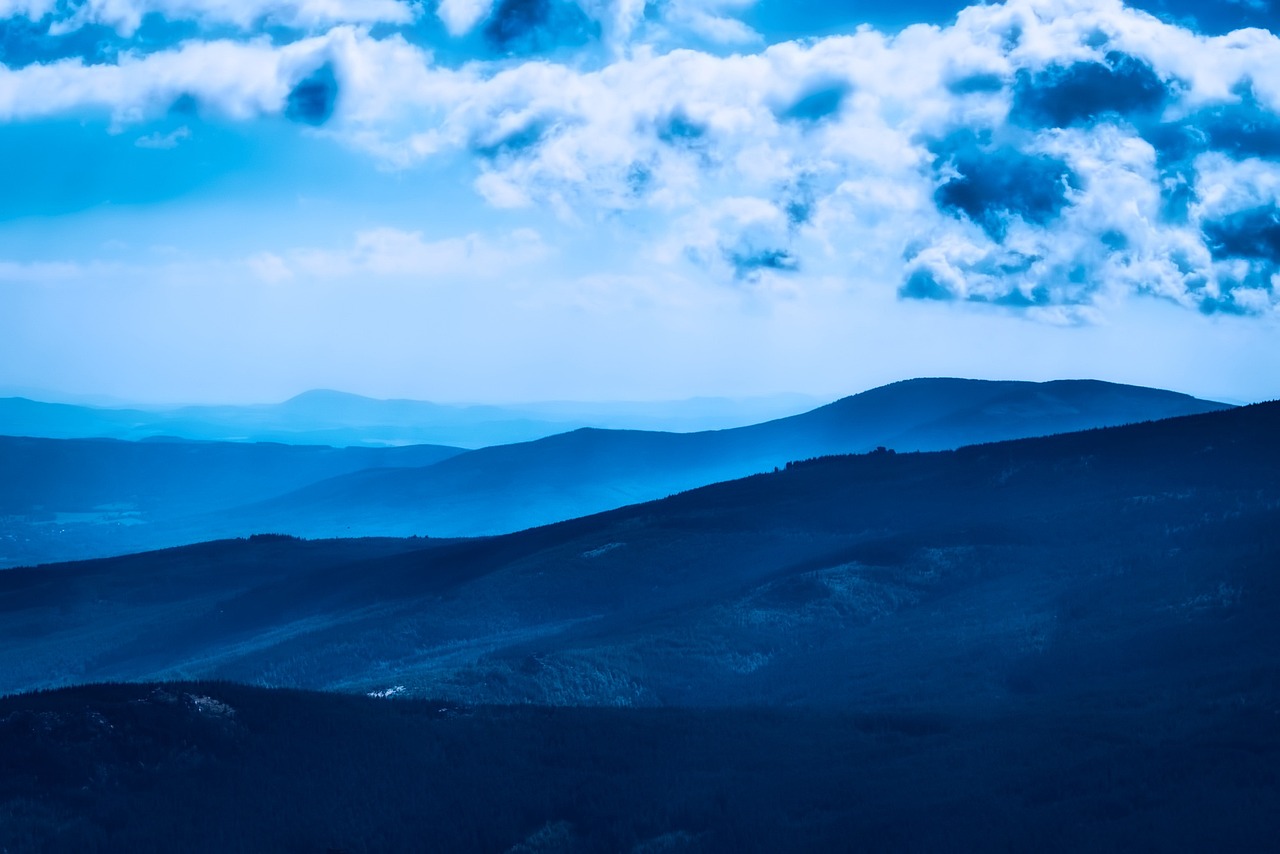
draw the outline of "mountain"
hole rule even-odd
[[[1266,850],[1280,831],[1280,729],[1280,445],[1280,402],[1136,425],[930,452],[828,457],[557,525],[482,540],[299,540],[276,535],[0,573],[0,692],[75,686],[0,698],[0,848],[7,850],[685,851],[870,850]],[[216,681],[75,685],[90,680],[210,679],[339,690],[329,695]]]
[[[1218,409],[1223,406],[1165,391],[1082,381],[1039,384],[941,379],[908,381],[863,393],[803,414],[743,428],[685,433],[582,429],[532,442],[494,446],[465,453],[437,446],[338,449],[267,444],[142,441],[0,439],[0,567],[111,555],[262,532],[310,536],[469,536],[498,534],[590,514],[785,465],[788,461],[835,453],[862,452],[883,444],[902,450],[951,448],[964,444],[1108,425]],[[348,397],[315,392],[283,405],[303,422]],[[398,402],[350,400],[351,419],[388,415]],[[405,424],[426,405],[403,401]]]
[[[1280,452],[1280,402],[1137,425],[928,453],[878,453],[826,458],[620,510],[500,537],[471,540],[297,540],[278,536],[216,542],[144,555],[0,572],[0,691],[18,691],[90,680],[216,678],[273,685],[443,697],[462,703],[531,702],[555,705],[806,705],[871,710],[909,707],[969,714],[1008,702],[1073,703],[1114,692],[1191,704],[1222,696],[1269,704],[1280,650]]]
[[[165,526],[172,521],[269,498],[341,474],[384,467],[429,465],[461,452],[454,448],[422,445],[399,448],[336,448],[258,443],[219,443],[156,439],[138,442],[111,440],[60,440],[0,436],[0,567],[60,557],[94,556],[176,544],[185,540],[168,538]]]
[[[131,440],[164,436],[210,441],[246,441],[343,446],[378,446],[416,444],[438,444],[473,448],[535,439],[587,426],[675,430],[700,430],[754,423],[811,408],[815,401],[802,395],[780,395],[744,399],[700,398],[682,401],[639,403],[612,402],[590,403],[553,402],[503,406],[449,405],[410,400],[379,400],[331,390],[311,390],[278,404],[157,408],[115,408],[40,402],[20,397],[0,398],[0,434],[49,438],[113,438]]]
[[[426,468],[360,472],[309,486],[292,494],[207,519],[188,530],[187,540],[199,539],[201,531],[237,536],[264,529],[314,537],[341,535],[388,536],[424,535],[454,537],[498,534],[585,515],[775,468],[793,460],[823,455],[864,452],[883,445],[900,451],[950,449],[966,444],[1050,434],[1219,410],[1227,406],[1166,391],[1092,381],[1002,382],[955,379],[919,379],[884,386],[799,415],[742,428],[686,434],[584,429],[531,442],[483,448]]]

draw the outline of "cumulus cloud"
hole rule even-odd
[[[711,49],[667,49],[676,26],[709,41],[748,43],[754,34],[734,26],[746,0],[668,0],[646,16],[643,3],[553,0],[457,1],[436,7],[450,33],[477,30],[500,51],[516,54],[591,26],[620,50],[559,60],[472,62],[450,68],[401,35],[342,25],[283,45],[265,39],[198,41],[97,65],[71,60],[0,71],[0,119],[13,121],[97,108],[123,124],[160,114],[180,97],[232,119],[283,114],[399,170],[442,155],[470,158],[479,195],[497,208],[545,208],[569,223],[644,222],[649,255],[667,264],[691,264],[726,282],[749,286],[822,268],[827,275],[882,276],[903,298],[979,302],[1065,321],[1091,320],[1115,297],[1141,292],[1205,311],[1271,312],[1276,304],[1277,156],[1280,152],[1280,38],[1262,29],[1207,36],[1108,0],[1019,0],[967,8],[948,26],[914,26],[892,36],[872,29],[724,55]],[[309,266],[303,255],[284,258],[290,270],[432,268],[425,258],[467,258],[467,241],[430,245],[419,236],[370,232],[351,251]]]
[[[6,0],[0,3],[0,18],[24,17],[37,21],[50,18],[50,32],[56,35],[68,33],[89,25],[107,26],[126,36],[136,33],[146,15],[158,15],[170,21],[193,21],[210,25],[230,25],[245,30],[262,23],[305,29],[314,29],[339,24],[410,23],[415,15],[414,6],[402,0],[83,0],[63,5],[51,0]]]
[[[450,36],[464,36],[480,26],[487,40],[500,52],[530,54],[569,43],[576,44],[599,39],[621,53],[635,40],[673,45],[693,39],[713,45],[734,46],[761,42],[761,36],[739,18],[756,0],[561,0],[440,0],[435,11]]]
[[[493,5],[492,0],[440,0],[437,9],[437,14],[451,35],[458,36],[466,34],[480,21],[488,15]]]

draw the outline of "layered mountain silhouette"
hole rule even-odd
[[[1221,409],[1225,406],[1166,391],[1088,381],[1037,383],[931,379],[902,382],[850,397],[803,414],[736,429],[687,433],[583,429],[541,439],[466,452],[440,447],[341,450],[261,444],[81,441],[11,439],[0,443],[0,473],[6,474],[0,498],[0,566],[111,555],[265,531],[311,537],[358,536],[412,536],[453,537],[493,535],[569,519],[779,467],[793,460],[830,454],[859,453],[884,445],[903,451],[945,449],[967,444],[1106,426]],[[299,407],[329,405],[314,398],[294,401]],[[371,412],[384,413],[383,402],[369,401]]]
[[[440,444],[469,448],[531,440],[587,426],[690,431],[748,424],[809,409],[816,401],[803,395],[779,395],[745,399],[707,398],[647,403],[610,402],[596,403],[551,402],[519,405],[452,405],[404,399],[381,400],[330,390],[311,390],[277,404],[129,409],[42,402],[20,397],[0,398],[0,434],[49,438],[109,438],[136,440],[161,436],[210,441],[243,441],[378,447],[412,444]]]
[[[340,474],[399,466],[422,467],[460,453],[462,449],[424,445],[395,448],[339,448],[258,443],[221,443],[155,439],[137,442],[84,439],[63,440],[0,436],[0,567],[44,561],[58,557],[96,556],[175,542],[162,530],[176,521],[269,498]]]
[[[565,523],[482,540],[298,540],[276,535],[217,542],[128,557],[0,572],[0,693],[99,680],[217,678],[272,685],[449,698],[462,703],[531,702],[555,705],[788,705],[965,710],[1020,697],[1066,704],[1107,691],[1189,691],[1266,692],[1280,651],[1280,577],[1280,447],[1280,403],[1156,422],[931,453],[875,453],[827,458]]]
[[[896,383],[847,398],[803,414],[743,428],[685,434],[584,429],[536,441],[479,449],[426,468],[360,472],[311,485],[289,495],[205,521],[211,530],[240,535],[261,529],[307,536],[472,536],[497,534],[581,516],[783,466],[789,461],[831,454],[861,453],[883,445],[901,451],[951,449],[961,445],[1066,432],[1224,409],[1224,405],[1166,391],[1092,381],[1002,382],[955,379],[922,379]]]

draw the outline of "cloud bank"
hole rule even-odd
[[[890,35],[865,26],[850,34],[768,45],[739,18],[745,0],[675,0],[654,6],[627,0],[443,0],[429,9],[448,39],[481,39],[488,53],[463,62],[444,62],[411,25],[426,7],[391,1],[299,0],[235,4],[204,0],[87,1],[61,17],[53,3],[26,0],[0,6],[0,14],[52,21],[50,28],[104,24],[127,36],[151,14],[241,28],[241,34],[199,35],[159,49],[126,48],[102,62],[74,56],[0,68],[0,122],[16,123],[87,114],[107,115],[118,129],[158,121],[183,103],[195,114],[238,122],[281,116],[393,169],[411,172],[439,158],[463,158],[474,173],[474,192],[495,210],[550,210],[563,224],[633,227],[642,256],[657,265],[688,267],[731,288],[802,287],[807,275],[873,277],[903,299],[979,303],[1062,323],[1090,321],[1130,294],[1148,295],[1206,313],[1277,314],[1280,297],[1280,39],[1268,30],[1244,29],[1212,37],[1109,0],[1017,0],[965,9],[948,25],[917,25]],[[258,31],[266,22],[305,30],[283,39]],[[142,138],[159,149],[180,140],[160,133]],[[262,268],[275,276],[296,268],[296,259]]]

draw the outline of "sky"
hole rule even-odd
[[[652,400],[797,392],[831,398],[917,375],[1045,380],[1086,377],[1162,387],[1235,402],[1280,398],[1280,9],[1273,0],[1010,0],[989,5],[927,0],[886,3],[752,0],[0,0],[0,387],[152,403],[268,402],[314,387],[439,401]]]

